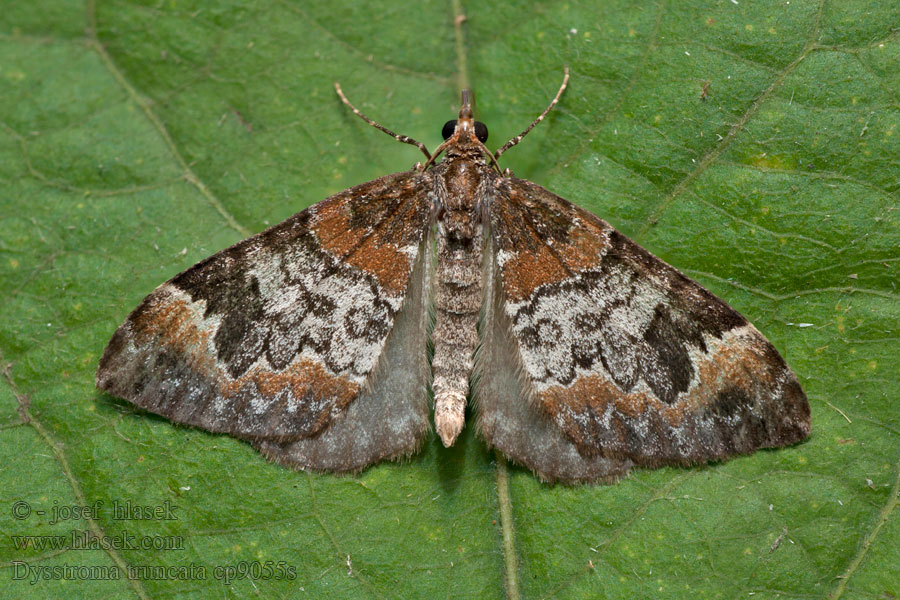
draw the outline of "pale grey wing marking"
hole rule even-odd
[[[253,445],[268,457],[286,466],[317,471],[356,472],[374,462],[411,455],[418,451],[430,427],[427,387],[428,373],[426,346],[429,295],[428,266],[431,237],[427,235],[410,278],[408,294],[404,305],[395,317],[394,326],[388,337],[384,352],[373,374],[371,385],[361,391],[359,397],[318,436],[281,444],[270,441],[256,441]]]
[[[522,368],[518,352],[518,344],[514,336],[509,318],[505,314],[501,287],[494,254],[490,248],[486,251],[486,277],[484,315],[482,321],[482,342],[476,361],[476,383],[473,393],[477,419],[476,428],[488,445],[498,449],[511,460],[532,470],[544,481],[570,483],[602,481],[612,482],[628,472],[633,463],[627,457],[609,458],[601,456],[584,456],[533,399],[533,389]]]

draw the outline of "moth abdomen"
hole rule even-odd
[[[445,446],[452,445],[463,427],[466,402],[469,390],[469,380],[474,364],[474,352],[478,342],[477,324],[481,308],[482,284],[483,231],[481,225],[476,224],[473,237],[462,236],[451,225],[446,235],[438,236],[434,299],[436,318],[433,339],[435,351],[432,365],[435,400],[435,427]]]

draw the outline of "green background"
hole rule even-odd
[[[693,598],[892,598],[899,597],[900,359],[900,4],[894,0],[502,3],[396,2],[339,3],[4,0],[0,19],[0,597],[134,598],[252,597],[281,598],[503,597],[562,598],[688,597]],[[557,110],[500,163],[590,210],[706,286],[752,320],[784,355],[811,398],[813,433],[807,443],[705,467],[637,472],[615,486],[548,487],[520,467],[504,467],[467,428],[457,446],[445,451],[433,437],[413,460],[372,468],[353,478],[305,474],[269,464],[245,442],[179,427],[93,389],[96,364],[113,330],[152,288],[204,257],[341,189],[410,166],[422,156],[354,118],[333,94],[333,80],[371,117],[434,148],[445,120],[455,117],[461,80],[477,90],[479,118],[490,126],[492,149],[517,133],[543,109],[561,82],[563,65],[571,68],[571,82]],[[31,579],[55,566],[205,566],[207,579],[145,576],[132,581],[16,580],[12,561],[26,561]],[[182,536],[183,548],[164,550],[15,547],[14,535],[65,535],[74,529],[107,536]],[[227,584],[214,578],[214,569],[283,560],[295,578],[245,577]],[[174,507],[175,520],[114,520],[112,502]],[[51,523],[52,508],[104,502],[97,515]],[[21,520],[12,513],[15,502],[26,502],[33,512]],[[509,494],[513,520],[501,519],[500,504]],[[501,542],[504,522],[516,534],[511,546]]]

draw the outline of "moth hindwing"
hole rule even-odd
[[[555,99],[530,127],[492,154],[485,146],[488,129],[473,118],[469,91],[464,91],[459,118],[444,125],[444,142],[433,155],[420,143],[373,123],[337,92],[357,115],[401,141],[418,146],[428,159],[410,171],[386,176],[339,193],[258,234],[204,260],[157,288],[127,317],[106,348],[97,373],[97,387],[174,421],[242,438],[281,464],[322,471],[353,472],[379,461],[414,454],[429,434],[428,386],[432,387],[435,430],[446,446],[452,445],[464,426],[467,400],[474,397],[478,432],[488,444],[551,482],[614,481],[634,466],[689,465],[794,443],[809,436],[810,408],[797,379],[774,348],[749,322],[719,299],[612,228],[609,224],[533,183],[501,172],[496,161],[548,113],[565,89],[568,73]],[[432,311],[434,356],[429,370],[425,354]]]

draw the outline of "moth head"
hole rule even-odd
[[[444,124],[442,131],[442,136],[445,141],[456,135],[458,140],[471,136],[473,133],[477,140],[483,144],[488,140],[488,131],[487,127],[484,123],[474,120],[472,106],[472,95],[469,89],[462,90],[462,101],[458,119],[449,121]]]
[[[485,155],[496,169],[500,172],[496,159],[485,145],[488,135],[486,124],[474,120],[473,113],[473,96],[469,90],[465,89],[462,93],[462,100],[458,119],[449,121],[443,126],[442,133],[444,141],[422,167],[423,170],[428,168],[444,152],[458,156],[464,154],[471,157],[479,152]]]
[[[486,143],[488,136],[488,130],[486,125],[479,121],[474,121],[474,132],[477,139],[483,143]],[[442,131],[442,138],[445,140],[449,139],[454,133],[457,126],[458,120],[449,120],[444,125]]]

